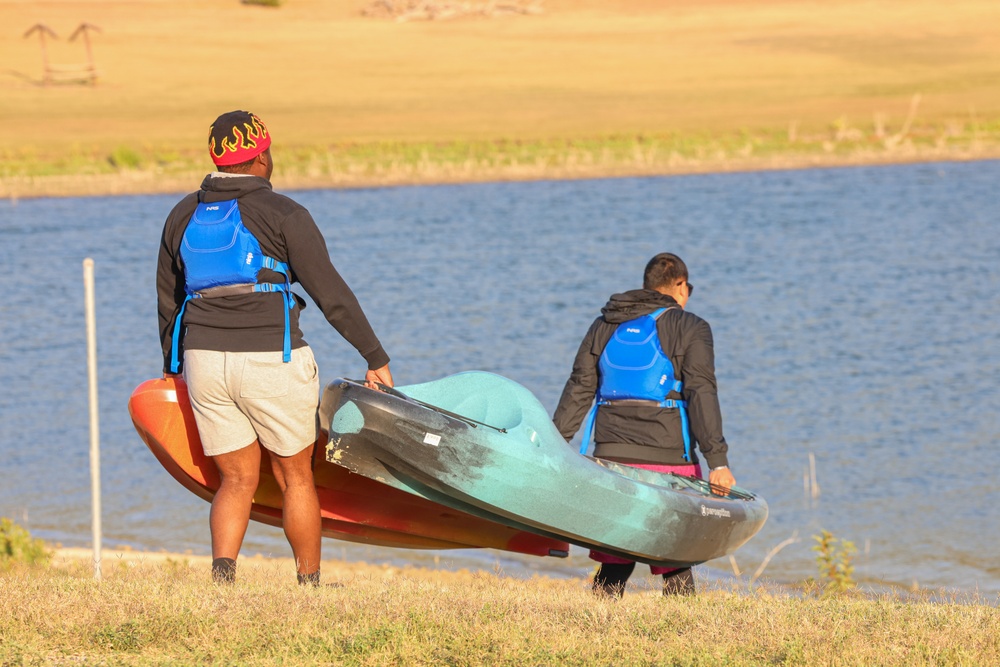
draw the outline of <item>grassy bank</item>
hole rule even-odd
[[[1000,158],[1000,122],[954,121],[945,124],[887,128],[873,125],[853,127],[843,121],[806,133],[796,126],[768,131],[742,131],[731,135],[675,134],[598,137],[589,139],[464,141],[460,142],[376,142],[273,148],[278,167],[274,177],[277,188],[287,189],[387,186],[391,185],[655,175],[936,161]],[[0,172],[0,198],[44,196],[185,192],[194,189],[210,167],[201,150],[180,151],[149,146],[137,149],[123,146],[113,149],[74,150],[63,156],[46,158],[27,151],[7,151]]]
[[[819,4],[789,0],[545,0],[542,15],[401,23],[363,16],[367,1],[291,0],[274,9],[232,1],[142,0],[126,3],[54,0],[40,3],[4,3],[0,47],[6,58],[0,81],[0,197],[191,190],[209,166],[203,149],[208,123],[223,110],[248,107],[263,116],[275,136],[276,185],[285,188],[653,174],[999,157],[1000,147],[1000,42],[994,38],[1000,7],[994,0],[832,0]],[[44,85],[38,37],[23,38],[29,26],[44,22],[61,36],[46,43],[49,62],[71,64],[84,58],[81,42],[66,37],[84,20],[102,28],[90,36],[99,76],[97,85]]]
[[[584,580],[514,579],[502,575],[324,562],[325,585],[316,591],[297,588],[289,560],[241,559],[240,580],[233,587],[210,586],[208,559],[175,556],[107,561],[103,581],[93,581],[88,561],[57,557],[48,567],[17,567],[0,575],[0,595],[6,609],[0,620],[0,665],[116,664],[129,665],[190,664],[524,665],[529,664],[616,665],[833,665],[996,664],[1000,650],[1000,610],[972,599],[950,602],[844,595],[823,599],[755,588],[705,590],[692,599],[663,598],[653,590],[633,587],[620,602],[594,599]]]

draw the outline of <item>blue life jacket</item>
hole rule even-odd
[[[599,383],[594,404],[586,417],[580,453],[584,455],[592,442],[594,425],[598,407],[618,401],[637,401],[652,402],[663,408],[679,409],[684,443],[684,460],[690,461],[690,439],[687,413],[685,400],[667,399],[670,392],[682,393],[683,383],[675,378],[673,364],[662,348],[657,329],[657,320],[668,308],[662,308],[637,318],[620,324],[602,352],[599,362]]]
[[[176,373],[179,367],[178,351],[183,315],[188,301],[194,298],[210,298],[257,292],[279,292],[283,294],[285,322],[283,350],[283,361],[287,363],[291,358],[291,343],[289,313],[294,304],[290,288],[289,270],[287,264],[263,255],[258,239],[243,225],[237,199],[211,203],[199,203],[183,235],[180,250],[184,270],[186,297],[176,317],[171,346],[171,372]],[[258,273],[265,268],[286,276],[284,284],[258,282]]]

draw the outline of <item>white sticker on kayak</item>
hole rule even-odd
[[[719,508],[710,508],[703,505],[701,507],[701,512],[702,516],[712,516],[729,518],[731,515],[730,511],[725,509]]]
[[[434,446],[438,446],[441,440],[441,436],[436,434],[426,433],[422,443]]]

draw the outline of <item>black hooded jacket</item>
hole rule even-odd
[[[599,383],[599,359],[605,347],[620,324],[665,307],[669,309],[656,320],[663,351],[673,362],[675,377],[683,382],[683,397],[687,402],[692,444],[692,463],[696,462],[695,441],[710,469],[728,465],[728,446],[723,435],[714,366],[713,338],[709,324],[697,316],[682,309],[673,298],[655,291],[642,289],[613,295],[589,329],[577,353],[570,378],[566,384],[553,418],[563,437],[570,440],[580,427],[594,400]],[[611,404],[599,408],[595,424],[595,456],[627,463],[646,463],[666,465],[684,465],[684,444],[679,411],[646,404]]]
[[[199,191],[189,195],[176,205],[167,218],[162,235],[157,268],[157,284],[159,328],[165,371],[170,371],[171,341],[176,316],[185,297],[185,278],[179,250],[184,232],[199,202],[215,202],[238,199],[243,224],[259,240],[262,253],[289,264],[291,282],[298,282],[320,308],[329,322],[367,361],[369,370],[388,364],[389,359],[353,293],[331,262],[325,240],[308,211],[290,198],[274,193],[268,180],[254,176],[237,176],[212,173],[205,178]],[[239,352],[282,351],[285,326],[283,296],[276,292],[193,299],[187,303],[184,315],[181,360],[184,348]],[[290,313],[291,340],[293,350],[307,345],[298,324],[300,309],[305,307],[305,301],[295,294],[295,306]],[[262,282],[284,283],[283,275],[263,268],[257,278]]]

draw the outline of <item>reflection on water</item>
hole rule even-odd
[[[1000,515],[988,473],[1000,464],[996,443],[1000,428],[1000,330],[995,323],[1000,307],[1000,227],[995,214],[1000,162],[566,182],[493,184],[295,193],[323,228],[335,263],[357,293],[391,356],[397,383],[411,384],[474,368],[499,373],[526,385],[552,411],[581,337],[611,292],[638,286],[646,259],[665,249],[684,256],[699,288],[688,308],[712,322],[727,438],[738,483],[767,497],[772,515],[762,532],[735,555],[740,568],[753,572],[771,549],[794,533],[801,539],[773,556],[764,576],[791,582],[816,574],[811,536],[824,529],[859,546],[856,575],[866,581],[1000,592],[996,529]],[[2,366],[0,514],[24,523],[39,537],[71,546],[89,545],[90,515],[87,407],[81,261],[88,255],[96,260],[105,545],[208,552],[207,504],[185,491],[160,467],[133,432],[125,407],[132,388],[160,371],[152,279],[162,221],[177,196],[33,200],[0,203],[0,249],[10,282],[0,306],[0,359]],[[568,561],[512,557],[488,550],[418,554],[325,541],[327,556],[503,570],[518,577],[539,570],[582,577],[591,567],[577,549]],[[362,362],[311,307],[302,320],[325,380],[362,375]],[[288,555],[280,529],[252,524],[244,552]],[[807,486],[810,453],[815,457],[819,497],[811,500]]]

